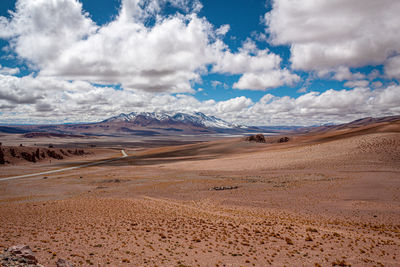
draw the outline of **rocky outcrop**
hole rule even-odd
[[[5,164],[6,162],[4,157],[4,153],[0,145],[0,164]]]
[[[278,143],[282,143],[287,142],[290,140],[289,137],[283,137],[279,139],[278,142]]]
[[[81,149],[73,149],[51,148],[28,146],[0,146],[0,166],[7,164],[17,164],[25,161],[33,163],[39,162],[45,160],[53,159],[60,160],[70,157],[79,156],[84,156],[91,153]]]
[[[59,160],[63,159],[63,156],[57,153],[53,150],[47,150],[47,155],[52,158]]]
[[[28,245],[16,245],[11,247],[10,247],[3,252],[0,256],[0,266],[3,267],[45,267],[39,263],[34,254]],[[73,267],[75,266],[66,260],[60,258],[56,263],[56,267]]]
[[[256,134],[258,135],[253,135],[246,137],[246,139],[245,140],[250,142],[265,143],[266,143],[266,139],[265,139],[264,135],[260,134]]]
[[[1,266],[24,267],[43,267],[42,265],[38,264],[38,262],[34,254],[28,245],[17,245],[9,248],[4,251],[4,253],[0,254],[0,260]]]
[[[33,153],[21,152],[21,157],[27,161],[35,163],[36,161],[36,157],[35,153],[31,152]]]

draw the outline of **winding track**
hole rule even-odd
[[[121,152],[122,156],[117,158],[113,158],[105,160],[88,163],[76,166],[65,168],[54,170],[47,171],[38,173],[22,175],[9,177],[4,178],[0,178],[0,181],[12,180],[17,179],[32,177],[42,175],[56,173],[86,167],[97,165],[117,160],[124,158],[128,156],[124,150],[121,150]]]

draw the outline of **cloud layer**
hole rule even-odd
[[[120,84],[126,89],[141,90],[149,92],[193,92],[192,83],[201,81],[201,74],[207,73],[208,66],[214,65],[213,71],[224,73],[245,74],[235,87],[239,89],[263,90],[297,81],[298,77],[287,70],[281,70],[279,65],[280,57],[265,50],[261,51],[252,46],[253,55],[245,48],[238,53],[232,54],[222,40],[229,28],[228,24],[216,29],[204,18],[199,18],[196,12],[202,7],[198,1],[176,0],[154,0],[150,1],[138,0],[123,0],[118,17],[103,27],[97,26],[82,9],[82,4],[74,0],[37,1],[19,0],[10,19],[0,17],[0,37],[9,39],[11,47],[20,59],[25,60],[43,76],[62,77],[69,80],[81,80],[105,84]],[[159,14],[166,2],[188,13],[184,14],[178,13],[166,17]],[[255,72],[263,75],[263,79],[253,77]],[[154,20],[153,25],[148,26],[150,19]],[[229,65],[234,62],[235,66]]]
[[[95,23],[77,0],[17,0],[15,11],[8,17],[0,17],[0,38],[9,41],[8,51],[19,61],[24,62],[32,73],[27,75],[17,67],[0,66],[0,122],[29,123],[96,121],[122,112],[141,111],[200,111],[234,122],[255,125],[306,125],[333,122],[344,122],[366,116],[381,116],[399,114],[400,90],[398,83],[400,76],[400,18],[400,2],[393,0],[320,1],[274,0],[272,10],[265,15],[266,35],[259,33],[257,41],[290,46],[290,66],[277,54],[266,48],[260,49],[255,41],[249,38],[234,52],[223,40],[231,28],[228,24],[217,28],[205,18],[198,15],[203,5],[197,0],[122,0],[118,15],[111,22],[100,26]],[[240,96],[222,101],[209,100],[199,101],[195,96],[194,84],[201,84],[203,75],[238,75],[232,85],[233,89],[263,91],[284,86],[294,86],[301,82],[301,71],[311,71],[314,78],[342,81],[344,86],[352,90],[328,90],[322,93],[310,92],[305,87],[297,91],[305,94],[295,97],[266,94],[258,101],[245,96]],[[383,65],[381,69],[363,73],[352,71],[353,67],[362,67],[370,64]],[[217,90],[228,90],[228,83],[215,80],[210,83]],[[179,12],[165,15],[162,10],[167,5],[174,8]]]
[[[78,81],[71,82],[51,77],[39,77],[27,76],[20,78],[13,76],[0,74],[0,106],[2,110],[2,121],[11,123],[46,122],[65,122],[98,121],[122,112],[141,111],[178,111],[185,112],[200,111],[210,115],[215,115],[229,121],[251,125],[311,125],[333,122],[345,122],[368,116],[384,116],[396,114],[400,114],[400,86],[394,85],[373,90],[367,88],[357,87],[351,90],[328,90],[322,93],[310,92],[295,98],[286,96],[280,97],[269,94],[264,95],[256,104],[249,98],[243,96],[221,101],[210,100],[200,101],[191,95],[183,94],[171,95],[166,93],[158,94],[140,91],[116,90],[111,87],[96,87],[88,82]]]

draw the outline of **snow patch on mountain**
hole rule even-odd
[[[104,122],[133,122],[139,117],[146,120],[155,120],[161,122],[181,123],[196,126],[208,128],[214,128],[235,129],[233,128],[247,129],[247,126],[239,125],[227,122],[214,116],[208,116],[203,113],[199,112],[195,112],[191,114],[185,113],[151,112],[133,112],[128,114],[122,113],[120,115],[112,117],[103,121]]]

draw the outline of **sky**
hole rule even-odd
[[[240,124],[264,126],[291,125],[305,126],[347,122],[361,118],[400,115],[400,0],[229,0],[1,0],[0,8],[0,124],[27,124],[93,122],[123,113],[138,112],[193,112],[198,111]]]

